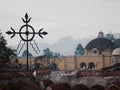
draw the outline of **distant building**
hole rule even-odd
[[[75,62],[75,69],[86,70],[86,69],[89,70],[98,70],[104,67],[110,66],[111,65],[112,55],[113,50],[117,47],[116,46],[113,42],[108,39],[107,40],[104,36],[104,34],[101,30],[98,34],[98,37],[96,39],[92,40],[87,44],[85,48],[85,52],[84,55],[80,56],[76,56],[73,61]]]
[[[101,30],[98,34],[98,37],[96,39],[92,40],[86,45],[85,50],[85,54],[83,55],[84,56],[76,57],[77,58],[76,63],[77,61],[77,69],[80,65],[81,70],[83,68],[90,70],[94,70],[92,69],[99,70],[101,68],[112,65],[110,64],[112,52],[116,47],[116,46],[113,42],[108,39],[107,40],[104,36],[104,34]],[[79,66],[78,64],[79,62]]]
[[[116,45],[110,40],[105,38],[104,33],[101,31],[100,31],[97,38],[90,41],[86,46],[84,50],[84,55],[76,56],[76,55],[64,57],[58,57],[60,58],[52,57],[48,58],[48,57],[41,56],[35,59],[35,62],[39,63],[41,65],[41,69],[43,66],[44,68],[50,66],[51,63],[55,63],[58,70],[73,70],[77,69],[84,70],[100,70],[100,69],[105,67],[110,66],[116,63],[120,63],[120,62],[117,61],[120,59],[120,48],[116,49]]]
[[[63,70],[72,70],[77,69],[84,70],[88,69],[86,70],[98,70],[104,67],[109,66],[111,65],[111,61],[113,57],[112,58],[112,54],[113,50],[117,47],[116,46],[113,42],[108,39],[106,39],[103,32],[101,30],[98,34],[98,37],[96,39],[92,40],[87,44],[85,48],[85,52],[84,55],[78,56],[71,56],[59,58],[49,58],[49,63],[54,61],[57,65],[58,69]]]

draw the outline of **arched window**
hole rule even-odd
[[[55,64],[54,62],[50,64],[49,65],[48,67],[52,70],[56,70],[57,68],[57,64]]]
[[[84,62],[83,61],[80,65],[80,70],[85,70],[86,68],[86,63]]]
[[[88,65],[89,70],[93,70],[95,66],[93,62],[90,62]]]

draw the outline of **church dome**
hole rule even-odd
[[[108,39],[104,38],[97,38],[93,40],[88,43],[85,48],[87,50],[93,50],[95,48],[100,52],[102,52],[106,50],[113,50],[117,47],[116,46],[113,42]]]
[[[112,53],[113,56],[115,56],[119,55],[120,57],[120,48],[116,48]]]

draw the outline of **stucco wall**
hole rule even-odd
[[[47,67],[49,64],[53,62],[56,63],[59,70],[71,70],[80,69],[81,67],[81,63],[85,62],[84,63],[86,64],[86,69],[89,69],[89,63],[94,63],[94,70],[98,70],[104,67],[112,65],[111,64],[111,56],[105,55],[107,56],[103,55],[83,55],[81,56],[72,56],[57,58],[45,58],[47,57],[40,59],[39,58],[36,62],[40,63],[40,64],[44,66],[42,67]],[[18,61],[19,59],[19,63],[24,64],[26,64],[26,58],[19,58]],[[29,58],[29,65],[34,64],[34,62],[35,58]]]

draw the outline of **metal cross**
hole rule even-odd
[[[27,51],[27,72],[28,70],[28,50],[29,46],[28,48],[28,42],[33,40],[33,39],[35,35],[36,34],[37,34],[42,38],[43,38],[42,34],[43,35],[49,34],[48,33],[44,31],[42,33],[43,28],[40,29],[39,32],[35,32],[34,28],[30,25],[28,23],[30,22],[31,18],[29,18],[27,12],[25,15],[25,19],[22,18],[22,21],[26,24],[22,26],[21,27],[19,31],[20,32],[15,32],[15,31],[11,26],[11,30],[13,31],[9,31],[5,32],[9,35],[13,34],[12,35],[11,38],[13,38],[17,33],[23,41],[27,43],[26,45]],[[29,30],[30,28],[32,31],[31,33]],[[26,37],[25,39],[23,36],[24,34]],[[28,36],[33,35],[30,37]],[[24,30],[26,31],[23,31]]]

